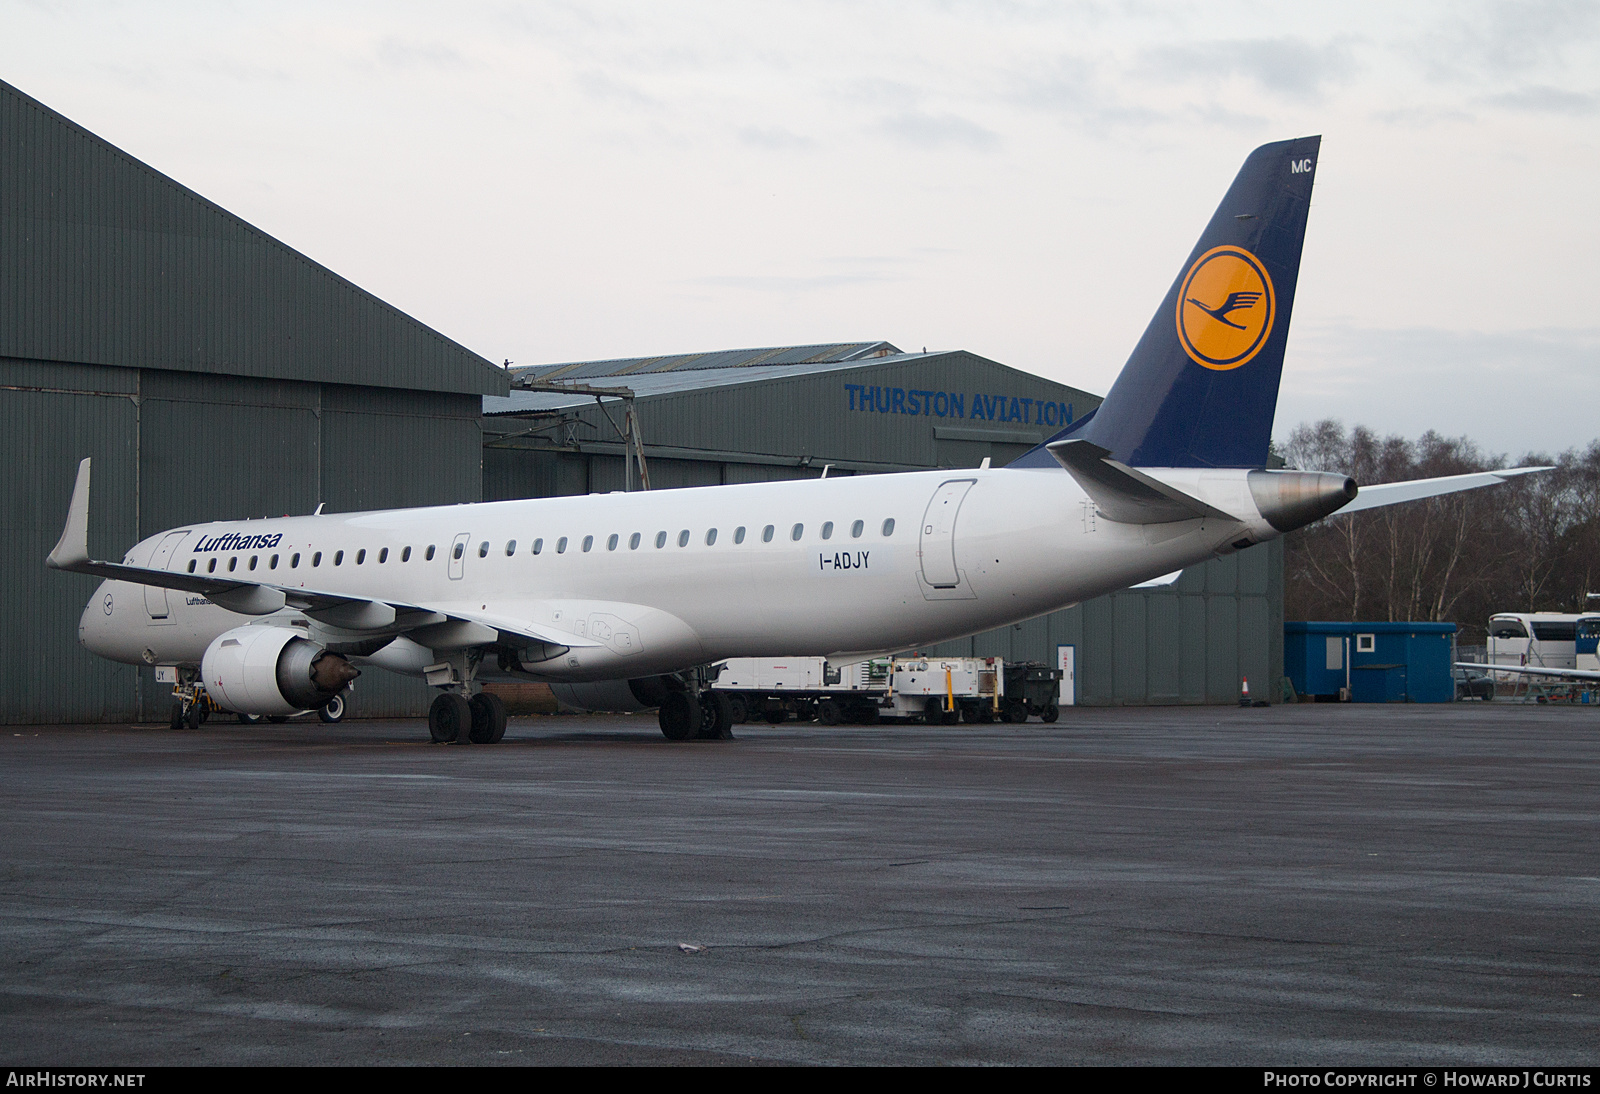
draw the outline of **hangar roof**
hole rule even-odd
[[[640,397],[776,379],[937,356],[941,353],[904,353],[886,341],[759,348],[510,368],[513,389],[508,397],[484,397],[484,414],[489,415],[556,409],[593,402],[592,394],[516,390],[514,385],[521,379],[588,384],[601,387],[626,387]]]
[[[542,380],[571,380],[605,377],[631,376],[672,371],[735,368],[796,364],[841,363],[901,354],[900,350],[888,342],[879,341],[757,348],[519,367],[511,368],[513,377],[527,375]]]
[[[507,380],[500,368],[0,80],[0,357],[473,394],[503,393]]]

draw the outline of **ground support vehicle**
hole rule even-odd
[[[735,723],[764,720],[775,725],[793,717],[803,721],[815,720],[827,725],[846,723],[869,724],[876,722],[889,702],[891,663],[888,659],[876,659],[845,665],[831,665],[822,657],[796,657],[788,658],[732,658],[718,664],[711,690],[727,695]]]
[[[1054,723],[1059,716],[1059,699],[1062,670],[1042,663],[1029,661],[1009,664],[1004,667],[1004,699],[1000,711],[1002,720],[1008,722],[1025,722],[1030,715],[1037,715],[1043,722]]]
[[[890,703],[883,712],[885,716],[924,721],[929,724],[954,724],[959,721],[990,722],[1004,714],[1005,677],[1003,660],[997,658],[898,658],[893,661],[890,682]]]
[[[736,722],[764,720],[777,725],[790,717],[830,725],[843,723],[868,724],[887,718],[942,724],[988,721],[1004,716],[1003,663],[999,658],[909,658],[877,659],[846,665],[832,665],[822,658],[736,658],[720,663],[712,689],[728,696]]]

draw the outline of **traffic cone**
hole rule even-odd
[[[1252,703],[1251,701],[1248,680],[1247,676],[1242,678],[1241,690],[1239,702],[1240,706],[1246,708],[1251,707]]]

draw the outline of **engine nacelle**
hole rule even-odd
[[[360,674],[344,657],[330,652],[288,628],[272,626],[244,626],[222,633],[209,645],[201,661],[203,687],[220,708],[239,713],[263,715],[286,715],[324,706]]]

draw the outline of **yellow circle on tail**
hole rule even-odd
[[[1200,365],[1215,370],[1231,370],[1248,362],[1264,345],[1272,329],[1275,316],[1275,296],[1271,280],[1261,260],[1241,247],[1226,245],[1209,250],[1194,262],[1183,280],[1176,309],[1176,322],[1179,339],[1188,355]]]

